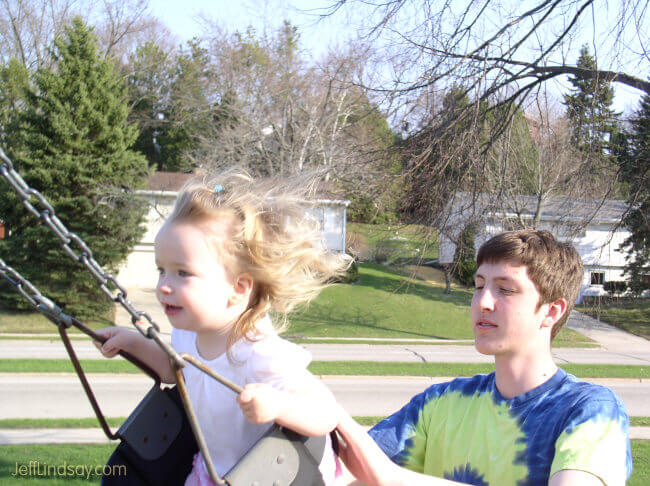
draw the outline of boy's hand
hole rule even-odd
[[[260,383],[246,385],[238,396],[237,400],[243,413],[249,422],[256,424],[261,424],[276,420],[282,412],[286,399],[285,395],[280,391],[275,389],[268,384]]]
[[[122,350],[128,351],[129,346],[133,341],[135,337],[135,333],[127,329],[119,327],[109,327],[96,331],[96,333],[107,338],[107,340],[102,344],[96,341],[93,341],[94,345],[98,348],[104,357],[112,358],[118,354]]]

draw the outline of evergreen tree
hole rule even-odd
[[[27,93],[27,105],[20,118],[21,130],[6,150],[17,170],[29,185],[39,190],[52,204],[58,216],[70,231],[79,235],[92,250],[95,258],[105,269],[114,272],[140,238],[145,207],[129,196],[130,190],[144,185],[148,172],[145,158],[129,149],[137,137],[136,129],[127,123],[128,107],[125,101],[125,89],[121,79],[114,71],[112,63],[99,57],[92,29],[77,17],[54,44],[52,70],[39,70],[34,77],[34,88]],[[0,254],[13,266],[68,312],[77,315],[96,315],[107,310],[111,304],[88,271],[81,265],[73,262],[60,247],[59,241],[45,225],[24,210],[13,191],[3,182],[0,215],[8,230],[8,237],[0,241]],[[5,285],[1,290],[0,302],[4,308],[29,308],[19,295]],[[79,248],[71,244],[74,250],[81,253]]]
[[[572,143],[586,158],[601,161],[607,159],[611,148],[610,142],[617,130],[616,118],[617,114],[611,108],[614,96],[614,91],[609,81],[596,77],[571,76],[568,81],[573,85],[572,94],[564,95],[564,103],[567,109],[567,114],[572,130]],[[590,54],[587,46],[582,46],[576,67],[591,71],[597,71],[597,64],[595,58]]]
[[[640,107],[631,123],[631,130],[627,140],[627,149],[621,159],[621,177],[629,186],[629,196],[628,200],[631,205],[631,209],[624,219],[625,226],[632,232],[631,236],[622,244],[622,249],[627,252],[627,264],[625,272],[630,279],[630,288],[634,293],[639,293],[646,289],[650,288],[650,95],[646,95],[641,99]]]

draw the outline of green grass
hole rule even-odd
[[[0,309],[0,334],[5,333],[15,333],[36,334],[53,333],[58,334],[57,326],[40,314],[36,312],[19,312]],[[85,320],[79,319],[81,323],[94,330],[102,328],[113,324],[113,311],[111,310],[105,317]],[[80,331],[73,327],[67,330],[69,334],[84,335]]]
[[[16,464],[23,465],[28,465],[30,461],[37,461],[42,466],[46,464],[55,467],[63,464],[76,466],[85,465],[92,467],[105,465],[114,449],[116,444],[44,444],[42,445],[6,445],[0,446],[0,486],[22,484],[28,484],[52,486],[75,485],[95,485],[100,483],[100,477],[95,476],[88,480],[84,478],[72,477],[58,478],[53,476],[11,477],[16,470]],[[630,486],[645,486],[650,483],[650,441],[644,440],[631,440],[634,469],[633,473],[626,485]]]
[[[59,428],[63,429],[68,428],[99,428],[98,420],[94,418],[66,419],[68,418],[43,418],[37,419],[21,418],[19,419],[0,419],[0,429],[48,429]],[[370,426],[374,425],[384,418],[383,416],[362,416],[354,418],[358,423],[362,425]],[[650,426],[650,417],[630,417],[630,426]],[[116,428],[122,425],[127,417],[106,417],[107,422],[110,427]]]
[[[394,250],[394,256],[399,257],[403,255],[407,257],[423,255],[424,260],[438,259],[438,234],[430,227],[419,225],[387,224],[376,225],[360,223],[348,223],[346,227],[348,238],[354,239],[356,234],[361,236],[368,248],[379,247],[389,247]]]
[[[30,461],[36,461],[40,466],[42,472],[46,470],[47,466],[51,466],[50,471],[58,466],[70,465],[82,472],[81,467],[86,466],[93,469],[97,466],[101,468],[105,465],[116,446],[116,442],[111,444],[69,444],[7,445],[0,446],[0,485],[29,484],[54,486],[71,484],[75,485],[100,484],[101,475],[92,475],[89,479],[85,478],[86,473],[72,476],[58,477],[54,474],[49,476],[39,475],[32,475],[12,476],[16,471],[16,465],[23,465],[28,468]]]
[[[650,340],[650,299],[623,300],[619,301],[615,299],[609,299],[605,300],[601,300],[599,304],[578,306],[576,309],[602,321],[615,326],[621,329],[644,338]]]
[[[360,282],[352,285],[337,284],[326,289],[306,308],[292,315],[286,335],[298,339],[308,336],[329,337],[379,338],[388,340],[392,338],[411,339],[474,339],[470,323],[470,305],[473,291],[465,289],[452,289],[451,294],[444,294],[444,287],[417,280],[411,280],[381,265],[371,264],[360,264]],[[587,338],[569,329],[563,329],[554,342],[554,346],[577,346],[589,342]]]
[[[0,429],[41,429],[64,428],[97,428],[101,426],[96,418],[80,418],[76,419],[60,418],[41,418],[37,419],[25,418],[17,419],[0,419]],[[120,427],[126,419],[126,417],[106,417],[106,421],[110,427],[115,428]]]
[[[494,371],[494,365],[487,363],[419,363],[385,362],[352,361],[324,362],[314,361],[310,364],[309,369],[313,374],[320,375],[400,376],[418,376],[441,377],[471,376],[480,373],[488,373]],[[565,364],[561,366],[565,371],[581,378],[650,378],[650,366],[615,365]]]
[[[286,335],[298,339],[311,336],[322,337],[341,337],[395,339],[473,339],[470,321],[471,290],[455,288],[450,294],[444,294],[444,287],[418,280],[412,280],[381,265],[360,264],[360,282],[352,285],[338,284],[325,289],[308,307],[292,315]],[[0,312],[0,332],[14,332],[49,333],[56,332],[56,327],[40,315]],[[563,329],[554,342],[554,346],[583,346],[590,340],[570,329]],[[90,327],[102,327],[108,325],[108,320],[90,323]]]
[[[309,370],[316,375],[411,376],[428,376],[439,377],[470,376],[479,373],[488,373],[493,371],[493,365],[489,363],[429,363],[409,362],[327,361],[314,361],[309,366]],[[574,364],[561,365],[564,370],[581,378],[650,378],[650,366],[614,365]],[[57,372],[73,373],[74,369],[69,361],[64,359],[0,359],[0,372],[11,373],[38,373]],[[143,373],[125,360],[81,360],[82,366],[87,373]]]
[[[633,468],[633,473],[630,479],[626,484],[629,486],[647,486],[650,482],[650,440],[632,440],[631,442],[632,450]]]

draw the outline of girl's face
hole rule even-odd
[[[215,248],[214,240],[227,237],[228,231],[227,223],[218,221],[211,223],[209,231],[206,227],[196,223],[182,222],[164,223],[155,240],[155,258],[159,273],[156,295],[173,327],[197,332],[199,335],[208,333],[228,336],[235,321],[248,305],[248,296],[242,296],[237,280],[224,266]]]

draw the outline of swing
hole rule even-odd
[[[73,365],[102,429],[108,438],[121,441],[108,461],[107,466],[126,466],[126,475],[102,476],[102,485],[171,485],[182,484],[192,468],[192,458],[199,449],[204,458],[209,475],[215,484],[235,486],[270,485],[320,486],[324,484],[318,466],[323,456],[326,442],[325,437],[305,437],[275,423],[222,478],[215,471],[185,386],[182,370],[188,363],[206,373],[236,393],[241,393],[241,388],[214,372],[193,356],[186,354],[179,355],[159,334],[159,328],[146,313],[136,310],[126,298],[126,292],[112,275],[105,273],[93,257],[91,251],[78,236],[68,231],[56,215],[53,208],[37,190],[30,187],[15,170],[11,161],[0,147],[0,173],[18,194],[24,206],[34,215],[40,218],[58,237],[65,252],[74,260],[84,264],[98,282],[102,291],[114,301],[120,303],[131,316],[134,327],[144,336],[155,341],[169,357],[175,376],[176,386],[161,389],[161,381],[153,369],[123,350],[118,353],[155,380],[152,387],[116,433],[111,431],[91,389],[67,334],[67,329],[73,326],[97,341],[104,342],[103,338],[69,315],[40,293],[38,289],[0,258],[0,275],[30,302],[34,308],[55,324]],[[33,197],[44,208],[40,211],[29,201]],[[69,246],[75,243],[82,250],[79,255]],[[118,290],[115,296],[108,287],[112,283]],[[150,324],[145,328],[143,319]],[[335,446],[335,435],[331,437]],[[119,468],[106,468],[115,471]]]

